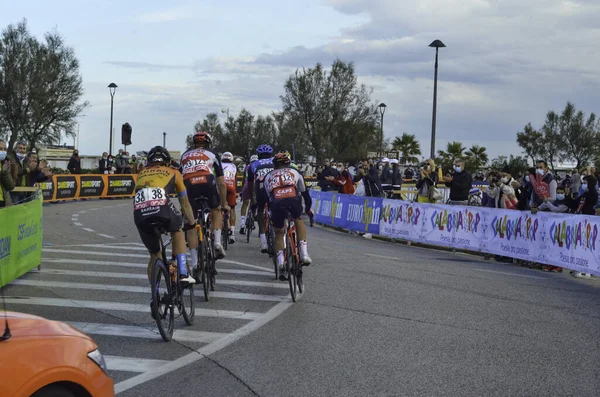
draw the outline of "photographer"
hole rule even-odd
[[[468,205],[469,197],[473,178],[470,173],[466,171],[464,161],[460,159],[456,159],[454,162],[454,171],[452,174],[448,173],[443,179],[446,186],[450,188],[450,195],[448,203],[450,205]]]
[[[439,179],[441,179],[441,169],[436,168],[434,160],[430,159],[422,163],[418,180],[416,186],[418,193],[417,201],[421,203],[436,203],[437,201],[435,197],[436,193],[436,185]]]
[[[496,208],[509,209],[516,209],[518,202],[513,187],[504,183],[503,181],[508,181],[508,178],[504,177],[504,179],[498,172],[491,172],[488,178],[490,185],[487,191],[488,196],[493,199],[494,199]]]

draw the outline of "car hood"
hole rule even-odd
[[[67,324],[62,322],[49,320],[41,317],[22,313],[12,312],[6,312],[9,327],[13,337],[36,337],[45,336],[68,337],[77,337],[86,339],[92,341],[90,337],[82,332]],[[0,311],[0,335],[3,331],[5,326],[4,313]]]

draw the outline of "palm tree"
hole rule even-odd
[[[402,137],[396,137],[392,144],[393,149],[400,152],[400,157],[399,162],[402,164],[416,164],[419,160],[417,156],[422,155],[419,141],[416,138],[414,134],[403,133]]]
[[[486,147],[479,146],[474,144],[465,154],[466,158],[467,167],[471,172],[476,171],[480,168],[484,166],[488,163],[488,155],[486,152]]]
[[[436,163],[439,163],[443,170],[449,170],[452,168],[454,160],[459,159],[464,159],[465,154],[464,153],[466,149],[461,142],[454,141],[449,143],[448,141],[446,151],[440,150],[438,152],[438,158],[436,159]]]

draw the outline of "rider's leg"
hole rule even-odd
[[[268,247],[267,240],[265,232],[266,232],[265,221],[265,216],[264,212],[265,210],[264,205],[262,206],[259,205],[257,213],[257,220],[259,228],[259,233],[261,244],[261,252],[265,253],[268,251]]]
[[[285,272],[284,262],[285,258],[284,253],[284,241],[286,230],[285,228],[274,228],[275,234],[274,249],[277,254],[277,263],[279,268],[280,278],[281,280],[285,280],[284,270]]]
[[[235,230],[237,218],[236,217],[235,205],[233,206],[230,205],[231,209],[230,214],[229,212],[230,226],[230,234],[231,232],[230,240],[231,242],[235,242]]]
[[[307,234],[306,227],[301,217],[295,218],[295,223],[298,236],[299,244],[299,251],[301,262],[306,265],[311,265],[312,261],[308,253],[307,246]]]
[[[244,200],[242,204],[241,210],[240,229],[240,234],[245,234],[245,230],[246,216],[250,200]]]
[[[211,210],[211,227],[213,231],[215,250],[217,255],[217,259],[221,259],[225,257],[225,253],[224,249],[222,245],[222,238],[221,233],[223,225],[223,219],[220,207],[215,208]]]
[[[199,243],[198,241],[199,237],[197,228],[194,228],[187,231],[187,237],[188,245],[191,257],[191,268],[194,269],[198,266],[198,247]]]
[[[147,269],[147,274],[150,285],[152,285],[152,267],[156,260],[161,258],[161,252],[157,252],[159,253],[150,253],[150,258]]]
[[[187,260],[186,251],[187,253],[185,237],[183,231],[179,230],[179,231],[171,233],[172,237],[172,247],[173,255],[175,255],[180,274],[180,280],[185,281],[189,283],[194,283],[195,279],[188,273]]]

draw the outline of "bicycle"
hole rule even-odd
[[[277,281],[279,278],[279,271],[277,261],[277,256],[275,252],[274,246],[275,236],[273,228],[270,221],[270,212],[267,203],[264,208],[265,217],[265,232],[267,240],[267,252],[269,256],[272,260],[274,266],[275,278]]]
[[[203,196],[196,198],[199,203],[198,210],[196,216],[198,224],[198,238],[199,238],[197,267],[194,271],[194,277],[198,283],[202,283],[205,300],[209,302],[210,296],[210,291],[215,291],[216,272],[215,265],[216,258],[214,246],[214,241],[210,225],[211,220],[210,213],[210,209],[208,206],[208,199]]]
[[[299,255],[297,233],[295,221],[289,212],[286,211],[287,225],[285,239],[285,249],[284,254],[286,271],[288,275],[288,281],[293,302],[296,302],[297,298],[297,292],[302,293],[304,288],[303,281],[303,273]]]
[[[253,212],[251,207],[249,206],[247,211],[246,224],[245,223],[246,229],[246,240],[248,244],[250,241],[250,237],[251,231],[255,229],[255,225],[254,212]]]
[[[171,341],[174,330],[174,307],[176,306],[180,315],[183,315],[185,322],[189,325],[193,324],[195,313],[194,293],[193,284],[184,285],[179,281],[180,277],[180,270],[173,255],[167,267],[163,259],[157,258],[153,264],[151,270],[152,305],[151,309],[151,313],[157,324],[161,336],[165,342]],[[168,234],[161,223],[153,223],[152,225],[160,242],[161,252],[162,258],[166,258],[166,248],[171,244],[172,240],[170,239],[165,243],[162,238],[162,234]],[[162,277],[165,281],[166,291],[161,294],[160,287]],[[164,309],[160,309],[164,303]],[[186,290],[188,294],[186,297]]]
[[[230,216],[229,212],[222,211],[223,226],[222,235],[222,242],[224,250],[228,250],[228,245],[230,230],[229,218]]]

